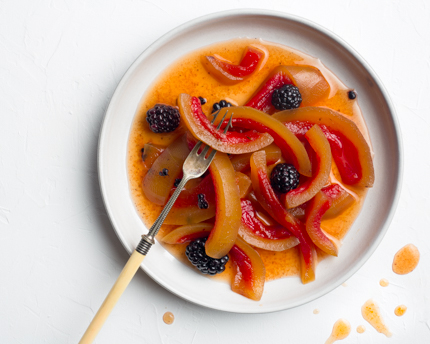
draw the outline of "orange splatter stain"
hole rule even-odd
[[[387,287],[389,285],[389,281],[386,279],[384,278],[380,280],[380,283],[379,281],[380,286],[385,287]]]
[[[359,325],[356,330],[357,332],[361,334],[365,332],[366,329],[365,326],[361,325]]]
[[[163,320],[167,325],[171,325],[174,321],[175,318],[174,317],[173,313],[169,312],[165,312],[163,316]]]
[[[396,307],[394,312],[396,316],[403,316],[405,313],[407,309],[408,308],[404,305],[398,305],[400,306]]]
[[[333,329],[331,335],[324,344],[331,344],[335,342],[336,341],[344,339],[350,334],[351,326],[349,322],[345,319],[340,319],[334,324]]]
[[[363,318],[379,332],[384,334],[388,337],[389,337],[393,336],[386,326],[381,316],[381,313],[379,308],[377,304],[371,299],[367,301],[366,301],[361,310]]]
[[[415,269],[418,264],[420,257],[419,251],[416,246],[412,244],[408,244],[399,250],[395,255],[393,262],[392,268],[395,273],[402,275],[407,274],[411,272]]]

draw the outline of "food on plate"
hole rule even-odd
[[[318,278],[318,262],[329,256],[337,257],[344,237],[358,215],[367,191],[374,183],[372,151],[366,127],[357,104],[356,93],[346,86],[318,60],[288,47],[253,39],[238,39],[202,48],[183,57],[167,69],[146,92],[131,129],[129,142],[128,167],[131,194],[137,210],[146,225],[150,227],[182,179],[182,163],[199,140],[219,151],[208,171],[200,178],[188,181],[168,215],[157,238],[167,250],[198,273],[227,281],[233,292],[253,300],[261,300],[266,282],[289,276],[300,276],[302,283],[309,283]],[[224,134],[224,129],[229,121],[233,126]]]
[[[223,84],[232,85],[240,82],[250,77],[255,72],[262,68],[268,57],[268,51],[262,46],[251,45],[246,47],[241,60],[239,64],[234,64],[217,55],[213,56],[202,56],[202,65],[205,67],[209,74]]]

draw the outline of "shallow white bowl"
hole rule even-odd
[[[180,297],[202,306],[225,311],[243,313],[262,313],[288,309],[313,300],[336,288],[355,273],[372,254],[384,236],[392,217],[399,197],[402,169],[402,154],[399,128],[394,109],[382,84],[368,65],[354,50],[334,34],[319,26],[304,19],[283,13],[257,10],[236,10],[208,15],[189,22],[171,31],[159,39],[140,55],[126,73],[116,89],[106,113],[101,132],[99,146],[99,178],[104,201],[115,231],[127,251],[131,253],[147,229],[139,218],[130,196],[126,165],[127,144],[131,125],[142,96],[155,78],[168,66],[179,57],[202,46],[239,37],[255,37],[289,46],[318,58],[347,85],[357,90],[359,103],[369,130],[375,154],[374,160],[376,179],[375,185],[369,192],[360,215],[345,238],[338,258],[328,258],[318,265],[316,281],[303,286],[298,278],[287,278],[266,283],[264,294],[260,302],[251,301],[232,292],[228,284],[215,282],[197,273],[178,261],[158,244],[153,246],[142,266],[145,272],[161,285]]]

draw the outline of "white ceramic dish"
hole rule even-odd
[[[142,96],[155,78],[168,66],[179,57],[197,48],[217,42],[245,36],[256,37],[286,45],[317,57],[347,85],[357,90],[360,105],[369,130],[375,154],[374,160],[376,179],[375,185],[369,192],[360,215],[345,238],[338,258],[325,259],[318,267],[315,282],[303,286],[298,278],[288,278],[266,283],[264,294],[260,302],[252,301],[232,292],[229,285],[208,279],[179,262],[159,245],[154,245],[142,265],[145,272],[161,285],[180,297],[202,306],[225,311],[243,313],[264,313],[292,308],[315,299],[334,289],[354,274],[372,254],[384,236],[392,217],[399,197],[402,169],[402,154],[399,128],[394,109],[382,84],[366,62],[348,45],[332,33],[306,20],[283,13],[257,10],[237,10],[208,15],[189,22],[173,30],[159,39],[140,55],[126,73],[117,88],[108,107],[101,132],[99,146],[99,175],[101,188],[106,207],[117,235],[127,251],[131,253],[147,229],[139,217],[131,200],[126,167],[127,144],[131,125]]]

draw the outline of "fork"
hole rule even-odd
[[[206,145],[202,147],[203,144],[200,140],[191,151],[183,164],[183,177],[177,188],[152,226],[147,234],[143,235],[138,245],[131,255],[119,276],[81,339],[79,344],[88,344],[92,343],[115,305],[136,273],[143,260],[148,253],[150,249],[155,243],[155,238],[161,226],[186,183],[190,180],[200,177],[207,171],[217,152],[214,148],[208,155],[210,147]],[[224,130],[224,135],[232,125],[232,114],[228,123]],[[216,130],[219,130],[229,110],[227,110],[218,125]],[[214,123],[220,111],[215,113],[211,123]],[[201,152],[198,151],[202,148]]]

